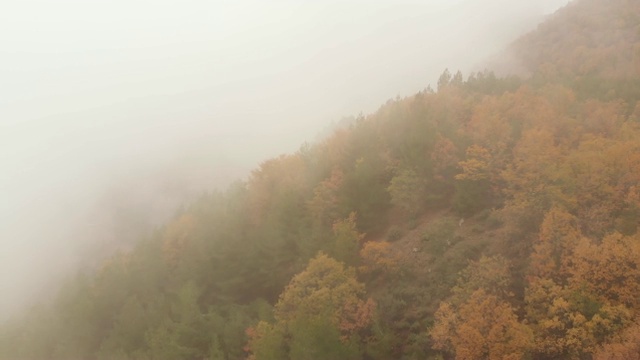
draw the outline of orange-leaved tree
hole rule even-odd
[[[442,302],[435,315],[435,323],[430,333],[434,349],[454,354],[456,359],[522,359],[528,354],[533,345],[533,334],[527,326],[519,322],[513,306],[507,301],[511,296],[509,263],[501,256],[485,257],[472,263],[462,272],[457,284],[453,290],[453,296],[446,302]]]
[[[390,243],[386,241],[370,241],[365,243],[360,253],[362,265],[358,269],[360,273],[364,275],[389,276],[396,274],[399,270],[400,257],[392,248]]]
[[[593,357],[594,360],[640,360],[640,323],[637,319],[632,325],[627,328],[620,334],[612,338],[609,342],[598,348]]]
[[[570,268],[572,263],[574,250],[582,236],[578,228],[577,219],[572,215],[562,208],[555,206],[546,213],[543,220],[538,237],[533,246],[533,251],[529,271],[530,277],[552,279],[559,284],[565,284],[569,276]]]
[[[601,244],[595,244],[587,239],[581,241],[575,252],[572,283],[576,286],[584,286],[603,300],[611,303],[624,305],[632,309],[640,309],[640,240],[637,236],[627,237],[617,233],[604,237]]]
[[[532,345],[532,334],[527,326],[519,322],[513,308],[510,304],[494,295],[486,293],[484,289],[478,289],[472,293],[468,299],[457,307],[454,307],[448,303],[443,303],[435,314],[436,322],[430,333],[433,343],[433,348],[454,353],[457,360],[495,359],[524,359]]]

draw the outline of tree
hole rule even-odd
[[[248,214],[252,223],[257,226],[262,225],[275,215],[279,215],[283,208],[293,206],[297,212],[299,206],[303,206],[302,199],[296,196],[307,190],[308,183],[306,177],[306,165],[300,154],[283,156],[266,161],[260,165],[259,169],[253,171],[248,182]]]
[[[430,154],[430,159],[433,165],[433,185],[434,189],[430,189],[430,195],[437,197],[445,198],[452,193],[454,178],[457,170],[457,166],[460,160],[457,147],[449,138],[439,135]]]
[[[415,171],[410,169],[406,169],[399,172],[399,174],[392,178],[389,186],[387,190],[391,196],[391,203],[402,210],[411,217],[415,217],[424,204],[425,200],[426,183],[425,179],[419,177]]]
[[[313,189],[313,198],[307,202],[307,206],[312,216],[317,227],[321,227],[328,226],[337,220],[340,216],[340,205],[339,190],[342,185],[344,176],[342,172],[338,169],[334,169],[332,172],[330,177],[324,180]]]
[[[364,298],[364,285],[357,281],[354,270],[321,253],[310,261],[306,269],[294,277],[281,295],[274,309],[275,324],[261,323],[251,331],[248,349],[256,359],[287,358],[284,354],[288,351],[288,357],[299,358],[303,353],[316,354],[317,358],[329,358],[340,355],[352,358],[362,351],[358,344],[361,339],[361,332],[372,324],[375,306],[372,300]]]
[[[347,219],[336,221],[333,225],[333,239],[332,254],[334,258],[348,265],[357,265],[359,258],[360,243],[365,235],[358,232],[356,222],[356,213],[352,212]]]
[[[357,212],[360,226],[363,230],[370,231],[380,230],[384,226],[386,218],[385,216],[390,204],[390,197],[387,191],[388,183],[390,178],[389,171],[382,160],[380,154],[373,149],[362,149],[368,152],[355,160],[350,171],[345,171],[344,182],[340,192],[340,196],[344,201],[345,207],[353,211]],[[368,139],[367,144],[375,140]]]
[[[175,296],[175,300],[170,305],[170,310],[162,321],[155,327],[146,332],[146,340],[150,357],[154,359],[188,359],[205,357],[210,349],[212,339],[207,330],[208,326],[207,318],[200,308],[198,301],[202,291],[192,282],[188,282],[181,287]]]
[[[471,294],[482,288],[487,294],[494,295],[502,299],[510,298],[514,295],[510,292],[511,280],[510,263],[500,255],[491,257],[482,256],[478,261],[471,261],[467,267],[460,272],[457,283],[452,290],[453,295],[450,300],[453,304],[464,302],[469,298]]]
[[[461,71],[459,69],[453,76],[451,79],[450,84],[450,85],[455,86],[462,86],[463,82],[463,76]]]
[[[479,261],[471,262],[467,268],[462,271],[449,301],[442,302],[435,314],[435,323],[430,333],[435,349],[454,353],[457,359],[522,359],[532,346],[532,333],[526,326],[518,322],[514,309],[505,299],[513,297],[509,291],[510,281],[509,263],[500,256],[490,257],[482,257]]]
[[[456,191],[453,203],[454,209],[459,213],[463,215],[472,215],[490,204],[491,188],[490,174],[492,157],[488,150],[482,146],[472,145],[466,150],[466,160],[460,161],[459,166],[463,171],[455,176],[456,182]]]
[[[364,285],[357,281],[354,270],[345,266],[324,254],[320,254],[310,261],[305,271],[295,276],[284,291],[275,307],[275,320],[286,322],[303,315],[328,317],[346,333],[342,335],[350,336],[358,329],[366,326],[371,319],[372,302],[364,299]]]
[[[288,358],[285,340],[285,329],[279,326],[276,326],[265,321],[261,321],[254,327],[247,328],[248,343],[244,350],[250,354],[248,358],[250,360],[273,360],[286,359]]]
[[[190,238],[196,226],[196,221],[194,217],[190,215],[183,215],[172,222],[166,227],[164,237],[162,249],[166,260],[171,266],[176,266],[182,254],[189,243]]]
[[[640,242],[638,237],[626,237],[618,233],[614,233],[604,238],[601,244],[595,244],[587,239],[583,239],[576,248],[572,270],[572,286],[584,286],[602,299],[613,304],[621,304],[634,309],[640,309]]]
[[[451,83],[452,76],[449,70],[445,69],[443,73],[440,76],[438,80],[437,87],[438,91],[442,90],[449,85],[450,81]]]
[[[617,333],[629,323],[632,315],[629,309],[621,305],[612,305],[604,303],[585,289],[561,286],[548,279],[537,279],[529,284],[525,296],[527,319],[535,336],[535,342],[534,353],[541,358],[554,359],[580,359],[592,353],[597,345],[605,341],[613,334]]]
[[[359,272],[365,275],[376,275],[376,277],[380,277],[391,276],[395,274],[399,271],[399,267],[400,257],[393,250],[390,243],[385,241],[367,241],[360,252],[360,256],[362,260],[362,266],[358,267]]]
[[[576,215],[580,221],[580,225],[585,235],[593,237],[602,237],[617,228],[627,235],[631,235],[636,232],[638,225],[637,217],[638,213],[638,204],[635,200],[636,187],[640,180],[640,142],[638,138],[639,133],[637,127],[627,123],[618,128],[619,133],[613,139],[595,135],[588,135],[581,141],[577,150],[570,153],[564,166],[563,175],[560,179],[563,184],[563,190],[571,201]]]
[[[137,297],[134,296],[127,299],[119,313],[116,317],[112,328],[107,337],[102,341],[99,357],[107,359],[112,358],[119,352],[126,356],[134,354],[136,352],[141,352],[145,347],[145,340],[144,336],[146,331],[151,325],[150,317],[145,310]]]
[[[513,159],[501,175],[506,184],[503,191],[507,196],[507,202],[509,206],[526,209],[528,215],[538,226],[545,211],[555,204],[565,202],[561,189],[558,185],[561,174],[559,166],[563,154],[555,144],[553,133],[548,128],[534,128],[524,132],[514,149]]]
[[[435,315],[435,323],[430,332],[434,349],[453,352],[457,360],[490,359],[523,359],[532,346],[532,332],[524,325],[519,323],[511,305],[495,296],[488,294],[481,288],[472,293],[468,299],[459,306],[455,307],[448,303],[442,303]]]
[[[640,324],[637,320],[632,325],[627,328],[620,334],[616,336],[610,341],[598,348],[594,354],[593,359],[596,360],[640,360]]]
[[[588,319],[577,307],[571,299],[571,292],[548,279],[534,281],[527,289],[525,295],[527,318],[535,335],[535,343],[534,352],[543,358],[554,359],[578,359],[591,350],[594,343],[594,339],[589,332],[587,324]]]
[[[570,275],[570,269],[572,265],[574,250],[582,236],[577,227],[577,219],[572,215],[563,209],[558,207],[554,207],[546,213],[536,242],[534,243],[529,272],[531,276],[554,279],[558,284],[565,284]]]

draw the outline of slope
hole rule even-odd
[[[587,53],[610,49],[607,59],[624,58],[636,43],[625,34],[584,43],[562,42],[541,59],[523,58],[533,72],[532,78],[497,77],[488,71],[468,76],[443,72],[436,91],[428,89],[407,98],[387,101],[378,111],[340,129],[323,141],[302,146],[298,152],[265,161],[246,181],[203,196],[127,253],[119,253],[91,274],[80,274],[53,298],[1,330],[0,353],[2,358],[265,359],[299,358],[304,349],[317,358],[389,359],[458,358],[532,358],[536,359],[603,358],[620,349],[633,350],[640,307],[640,240],[637,233],[640,207],[640,111],[636,75],[626,69],[623,81],[605,59],[591,79],[595,88],[584,88],[581,57],[562,62],[572,46],[585,47]],[[515,45],[557,42],[555,30],[585,11],[607,14],[638,14],[635,2],[586,0],[573,3]],[[570,39],[605,30],[616,22],[598,22],[573,29]],[[546,62],[559,65],[553,74],[544,71]]]

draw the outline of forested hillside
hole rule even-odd
[[[360,118],[317,143],[303,145],[298,152],[265,161],[246,179],[223,191],[212,191],[175,215],[174,219],[139,242],[134,249],[116,254],[94,271],[82,273],[63,287],[56,298],[46,300],[0,330],[0,359],[599,359],[640,359],[640,26],[640,5],[634,0],[580,0],[565,7],[531,33],[516,41],[511,49],[532,74],[528,78],[496,77],[489,71],[469,75],[442,73],[435,92],[429,88],[410,97],[388,101],[377,112]]]

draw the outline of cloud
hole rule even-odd
[[[170,209],[202,190],[222,187],[268,157],[297,149],[299,145],[344,116],[372,112],[388,98],[415,93],[435,81],[444,68],[467,70],[505,45],[539,15],[562,5],[565,1],[517,2],[501,0],[479,1],[269,1],[139,0],[83,1],[13,0],[0,4],[0,141],[0,187],[4,199],[0,204],[0,319],[19,307],[54,277],[59,278],[87,260],[83,258],[96,243],[118,243],[171,215]],[[129,224],[143,224],[138,230]]]

